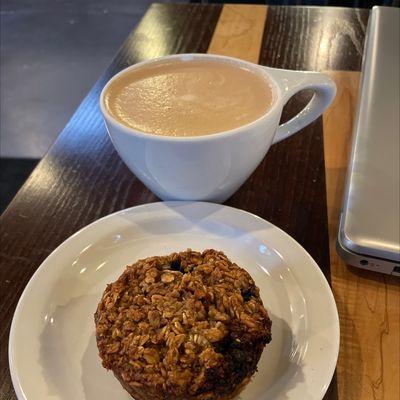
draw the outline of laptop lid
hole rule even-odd
[[[396,261],[400,260],[400,127],[399,119],[400,109],[399,93],[400,89],[400,30],[400,9],[385,7],[374,7],[370,16],[363,61],[363,70],[357,116],[355,122],[352,148],[345,191],[344,203],[340,222],[339,239],[342,244],[354,253]]]

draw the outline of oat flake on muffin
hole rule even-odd
[[[249,381],[256,368],[264,347],[271,339],[271,322],[260,298],[259,291],[250,275],[246,271],[230,261],[223,252],[210,249],[202,253],[189,250],[165,256],[147,258],[127,267],[117,281],[108,285],[95,314],[97,344],[104,367],[112,371],[127,391],[137,400],[222,400],[231,399],[240,392]]]

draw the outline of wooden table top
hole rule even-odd
[[[230,5],[156,4],[151,6],[139,25],[126,40],[109,67],[84,100],[54,144],[1,217],[0,314],[0,396],[2,400],[15,399],[8,367],[7,347],[10,324],[18,299],[31,276],[45,258],[74,232],[103,216],[124,208],[159,200],[127,169],[116,153],[107,135],[98,106],[99,95],[103,86],[112,75],[131,64],[154,57],[177,53],[204,52],[230,55],[273,67],[302,70],[327,71],[337,81],[338,93],[335,102],[325,115],[296,135],[272,147],[263,161],[249,179],[225,204],[252,212],[280,227],[297,240],[314,258],[332,285],[340,316],[341,328],[341,344],[337,372],[326,394],[326,399],[399,399],[399,283],[393,278],[347,267],[337,257],[334,247],[353,119],[356,103],[364,40],[369,11],[355,9],[307,7],[271,7],[251,5]],[[284,109],[283,119],[287,119],[301,109],[310,97],[310,93],[302,93],[294,97]]]

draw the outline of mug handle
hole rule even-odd
[[[302,111],[288,121],[280,125],[277,130],[272,143],[273,144],[285,139],[297,132],[312,122],[320,116],[332,102],[336,94],[336,86],[333,80],[328,76],[324,74],[316,72],[296,71],[278,69],[263,67],[266,71],[275,81],[281,89],[284,105],[295,94],[300,91],[306,89],[314,90],[314,94],[312,98]]]

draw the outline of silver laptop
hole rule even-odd
[[[400,276],[400,126],[399,120],[400,108],[400,51],[400,9],[385,7],[374,7],[370,16],[364,54],[360,95],[354,129],[353,141],[336,249],[346,263],[366,269]]]

